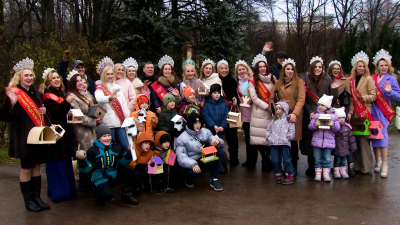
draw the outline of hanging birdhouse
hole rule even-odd
[[[242,107],[250,108],[251,107],[249,103],[250,99],[251,100],[250,96],[244,95],[241,97],[243,102],[241,103],[240,104],[241,108]]]
[[[370,124],[368,128],[370,132],[370,135],[367,135],[366,138],[371,139],[383,139],[384,137],[383,132],[382,134],[382,129],[384,128],[383,124],[379,121],[370,121]]]
[[[62,125],[53,125],[55,124],[51,125],[50,127],[54,132],[56,136],[56,141],[57,141],[62,138],[65,133],[65,130],[60,126]]]
[[[176,155],[173,151],[169,150],[168,150],[165,159],[164,157],[164,162],[169,165],[174,166],[176,157]]]
[[[138,119],[140,122],[141,123],[146,123],[147,110],[145,109],[140,109],[138,115]]]
[[[105,109],[100,106],[100,105],[97,104],[90,107],[90,108],[87,116],[93,118],[99,119],[103,119],[103,118],[107,112]]]
[[[193,104],[189,104],[191,105],[187,105],[185,109],[185,113],[186,117],[190,117],[188,116],[193,112],[198,113],[196,114],[200,114],[200,107],[197,106]]]
[[[203,83],[199,86],[198,90],[198,94],[201,95],[208,95],[210,91],[210,87],[205,83]]]
[[[148,162],[148,173],[151,174],[158,174],[163,173],[163,164],[164,164],[163,160],[159,157],[152,157]]]
[[[240,112],[234,112],[230,111],[228,114],[228,115],[227,119],[226,119],[228,123],[230,128],[241,127],[242,125],[242,117]]]
[[[78,123],[83,123],[83,121],[84,115],[80,109],[70,109],[70,110],[67,114],[67,123],[77,124]]]
[[[319,125],[318,128],[322,130],[330,130],[331,126],[327,125],[325,125],[331,121],[331,114],[319,114],[318,119],[320,122],[320,123],[324,122],[324,125]]]
[[[370,121],[366,118],[354,118],[356,119],[352,119],[350,123],[353,128],[353,134],[356,135],[361,135],[365,136],[370,135],[370,131],[368,128],[370,124]]]
[[[27,138],[27,143],[30,144],[55,144],[56,142],[56,136],[54,132],[51,128],[47,127],[39,126],[41,127],[33,127],[30,131]]]
[[[217,160],[220,159],[216,156],[217,150],[215,147],[216,146],[209,146],[211,147],[202,148],[201,152],[202,154],[202,158],[200,160],[204,163],[208,163],[208,162]]]
[[[178,114],[176,114],[171,120],[174,124],[174,128],[178,130],[179,131],[181,131],[183,128],[184,122],[186,122],[186,120],[184,120],[184,118]]]
[[[136,123],[140,123],[136,118],[132,117],[128,117],[127,119],[126,117],[121,127],[121,128],[125,128],[126,133],[128,141],[131,146],[134,146],[133,139],[137,134],[137,128]]]

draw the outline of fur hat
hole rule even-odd
[[[186,100],[191,94],[195,94],[195,90],[189,86],[187,86],[183,89]]]
[[[101,125],[97,127],[96,130],[96,135],[97,139],[100,139],[103,135],[108,134],[112,135],[111,134],[111,132],[110,128],[104,125]]]
[[[194,112],[192,112],[189,116],[187,122],[187,126],[190,130],[194,130],[194,123],[199,122],[201,123],[201,127],[202,127],[204,123],[202,117],[198,114]]]
[[[221,95],[221,85],[217,84],[213,84],[212,86],[211,84],[210,90],[210,94],[214,93],[215,92],[219,92]]]
[[[342,117],[346,117],[345,108],[343,107],[341,108],[334,108],[334,112],[337,116],[338,118]]]
[[[325,95],[325,94],[319,99],[318,104],[321,104],[329,108],[331,108],[332,100],[333,100],[333,96]]]
[[[163,99],[163,103],[166,108],[167,106],[167,104],[172,101],[175,101],[175,98],[172,94],[168,93],[165,95],[164,95]]]

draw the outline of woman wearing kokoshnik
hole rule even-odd
[[[126,69],[125,65],[118,63],[116,65],[115,63],[113,70],[115,78],[115,83],[119,85],[127,103],[128,107],[130,113],[134,111],[135,109],[135,105],[134,107],[136,94],[132,84],[129,79],[126,79]]]
[[[137,97],[138,94],[145,94],[149,96],[151,92],[147,85],[146,87],[143,82],[137,77],[138,65],[137,61],[134,58],[130,57],[129,57],[122,63],[125,68],[125,75],[126,79],[130,81],[133,86],[134,89]]]
[[[384,126],[382,130],[384,137],[383,139],[372,139],[372,146],[374,150],[376,162],[375,169],[374,167],[375,172],[380,172],[380,177],[387,177],[388,175],[388,127],[396,114],[395,110],[391,106],[391,100],[400,101],[400,89],[396,78],[393,76],[394,70],[391,64],[391,60],[392,56],[388,52],[383,49],[379,50],[373,58],[376,69],[376,74],[372,75],[372,79],[373,79],[377,88],[377,97],[373,104],[375,105],[371,109],[371,113],[375,120],[381,121]]]
[[[198,77],[195,66],[195,62],[190,58],[188,58],[183,62],[182,66],[183,72],[182,76],[183,80],[180,86],[181,90],[180,91],[182,100],[185,96],[184,89],[187,86],[189,86],[195,90],[195,98],[199,103],[199,107],[203,108],[204,104],[204,98],[203,96],[198,94],[198,89],[203,82],[202,80],[198,79]]]
[[[50,120],[47,124],[48,126],[55,125],[60,125],[65,131],[63,136],[54,144],[50,145],[50,150],[46,162],[47,190],[47,194],[51,197],[53,202],[57,203],[62,201],[71,200],[73,196],[76,196],[76,191],[75,180],[72,163],[72,158],[75,154],[77,147],[74,140],[72,125],[67,123],[67,115],[71,107],[70,103],[73,101],[74,97],[70,95],[65,98],[65,88],[61,78],[54,68],[47,68],[43,73],[42,77],[44,81],[39,91],[43,93],[43,104],[47,110],[46,114]]]
[[[129,110],[124,95],[121,90],[120,86],[114,82],[115,80],[113,69],[114,65],[112,60],[108,57],[104,57],[98,64],[96,69],[98,74],[100,74],[100,80],[96,82],[95,93],[95,97],[99,105],[108,112],[104,116],[102,120],[102,124],[107,126],[110,128],[112,135],[112,141],[120,145],[122,149],[126,150],[129,144],[126,133],[125,129],[120,127],[125,119],[125,118],[129,117]]]
[[[158,61],[158,66],[160,69],[158,76],[157,81],[152,83],[150,85],[154,91],[151,92],[151,98],[152,102],[155,106],[158,116],[161,112],[161,108],[163,105],[163,97],[168,93],[172,94],[175,97],[177,106],[180,103],[181,99],[179,92],[180,86],[179,82],[179,78],[175,74],[173,69],[174,65],[174,61],[169,55],[165,55]]]
[[[34,63],[31,59],[27,58],[22,60],[13,67],[15,73],[9,84],[10,90],[18,96],[18,101],[13,107],[9,109],[9,114],[5,119],[9,122],[9,156],[19,158],[21,163],[20,182],[21,192],[25,202],[25,206],[29,211],[38,212],[49,209],[51,207],[43,202],[40,197],[41,189],[41,185],[40,164],[45,163],[46,155],[49,150],[49,145],[27,144],[27,138],[29,133],[32,128],[38,126],[44,126],[43,116],[46,112],[46,108],[43,106],[40,94],[33,85],[34,74],[33,69]]]
[[[219,73],[215,73],[215,63],[214,61],[209,59],[205,59],[202,63],[202,65],[200,71],[200,80],[204,81],[204,82],[208,87],[209,88],[214,84],[218,84],[222,86],[222,82],[218,74]],[[221,95],[223,95],[223,92],[221,92]]]
[[[371,114],[372,102],[376,100],[376,87],[374,81],[370,75],[370,72],[368,68],[369,58],[365,52],[361,51],[352,58],[351,63],[353,67],[351,71],[351,75],[349,79],[351,84],[351,94],[353,99],[354,113],[352,114],[348,113],[348,119],[350,122],[352,118],[367,118],[371,121],[375,120]],[[355,151],[353,154],[354,168],[356,171],[360,171],[365,174],[368,174],[373,168],[372,156],[370,143],[368,139],[364,136],[358,135],[356,138],[359,151]]]
[[[337,98],[338,94],[337,84],[332,82],[332,80],[330,76],[324,73],[323,66],[323,59],[317,55],[310,60],[310,66],[307,74],[303,78],[306,89],[306,96],[304,106],[304,114],[302,124],[302,137],[300,143],[300,149],[302,154],[308,156],[308,168],[305,173],[309,176],[314,176],[315,171],[314,164],[313,148],[311,142],[313,137],[313,133],[307,128],[311,120],[316,112],[318,104],[319,98],[325,95],[323,94],[333,96],[333,102],[335,102]]]

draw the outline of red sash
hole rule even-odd
[[[46,99],[50,99],[58,103],[59,104],[61,104],[64,100],[64,98],[57,96],[51,93],[46,93],[45,95],[44,93],[43,99],[43,103]]]
[[[115,98],[110,104],[111,107],[117,116],[121,124],[122,124],[125,118],[121,105],[117,98]],[[96,86],[96,90],[100,90],[103,91],[104,95],[107,96],[111,95],[111,93],[105,86],[101,84],[97,84]]]
[[[377,95],[376,103],[386,118],[387,118],[391,123],[396,113],[388,101],[387,101],[378,85],[377,78],[377,74],[375,74],[371,76],[375,82],[376,88],[377,86],[376,97]]]
[[[351,83],[351,96],[352,94],[354,108],[358,115],[362,118],[368,118],[368,120],[373,121],[374,121],[374,119],[370,112],[367,109],[365,105],[357,96],[355,85],[355,83],[353,77],[350,77],[349,79]]]
[[[43,114],[39,116],[39,109],[38,107],[32,99],[22,90],[16,87],[10,87],[10,90],[18,96],[18,103],[22,106],[25,111],[29,116],[35,125],[36,126],[42,126],[41,121],[45,121],[44,120]]]
[[[265,102],[269,104],[269,98],[271,94],[270,92],[261,81],[258,81],[259,92],[261,99]],[[255,89],[255,83],[253,79],[248,80],[251,82]]]
[[[313,92],[307,85],[305,81],[304,84],[306,89],[306,93],[309,98],[317,104],[318,104],[318,102],[320,98],[320,97]]]
[[[167,93],[164,88],[161,84],[158,84],[158,82],[153,82],[150,86],[152,87],[154,91],[161,100],[163,103],[163,98],[166,93],[167,95]]]

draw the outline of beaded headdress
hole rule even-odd
[[[228,62],[224,59],[223,59],[221,60],[217,63],[217,70],[219,68],[221,64],[226,64],[228,68],[229,66]]]
[[[369,63],[369,58],[367,54],[363,51],[361,51],[354,56],[353,57],[351,61],[352,66],[354,67],[357,62],[359,61],[363,61],[367,64],[365,65],[366,67]]]
[[[323,59],[320,57],[318,56],[314,56],[316,57],[312,57],[310,61],[310,65],[315,61],[320,61],[323,65]]]
[[[53,68],[48,68],[45,70],[44,71],[42,75],[42,79],[45,79],[46,75],[50,72],[53,71],[57,71]]]
[[[255,67],[257,63],[261,61],[266,63],[267,64],[268,64],[267,60],[265,56],[261,54],[259,54],[255,56],[252,62],[252,66],[253,68]]]
[[[161,69],[165,64],[168,64],[172,66],[170,67],[174,67],[174,61],[170,56],[166,55],[165,55],[161,58],[160,59],[158,63],[158,67]]]
[[[293,64],[291,65],[296,66],[296,64],[294,60],[290,58],[286,58],[288,59],[284,59],[286,60],[282,62],[282,67],[283,67],[287,64]]]
[[[78,71],[74,70],[71,70],[67,76],[66,79],[69,81],[72,77],[73,76],[79,74]]]
[[[214,61],[207,58],[208,59],[206,59],[202,62],[202,66],[204,66],[204,65],[209,63],[210,64],[214,67],[215,66],[215,62]]]
[[[383,49],[382,49],[380,50],[379,50],[373,58],[373,61],[374,65],[378,65],[376,64],[380,61],[378,60],[384,59],[389,61],[390,63],[392,58],[392,57],[389,53],[389,52]]]
[[[183,62],[182,67],[183,70],[184,68],[187,64],[193,65],[191,66],[195,67],[195,61],[190,58],[188,58]]]
[[[138,64],[136,60],[134,58],[130,57],[128,58],[122,63],[125,68],[126,69],[132,66],[133,67],[134,67],[136,71],[138,68]]]
[[[248,64],[243,60],[238,60],[235,64],[235,71],[240,64],[248,66]]]
[[[337,60],[332,61],[330,62],[328,67],[329,67],[334,64],[338,64],[341,68],[341,63]]]
[[[106,56],[107,57],[105,57],[100,61],[99,62],[96,68],[96,72],[100,75],[101,75],[103,71],[106,66],[109,66],[113,68],[114,67],[114,63],[113,62],[110,58]]]
[[[13,70],[16,72],[18,72],[26,68],[33,69],[34,65],[34,64],[33,60],[27,57],[27,58],[24,59],[20,61],[15,65],[14,64]]]

